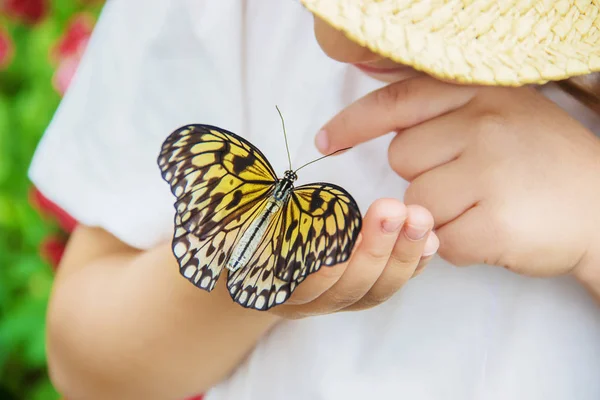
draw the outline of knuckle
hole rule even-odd
[[[407,251],[399,250],[393,252],[390,256],[388,265],[395,269],[402,268],[407,268],[417,265],[420,260],[421,255],[414,251]]]
[[[403,200],[405,204],[409,205],[414,204],[420,204],[421,202],[422,196],[423,198],[422,190],[417,184],[411,183],[407,188],[404,194]]]
[[[490,111],[484,111],[477,118],[475,124],[477,143],[481,146],[488,148],[494,148],[499,138],[504,137],[509,130],[509,121],[505,116],[499,113]]]
[[[398,151],[399,147],[398,144],[399,136],[396,136],[391,142],[388,148],[387,157],[388,155],[388,163],[394,172],[400,175],[403,168],[403,163],[402,157],[398,157]]]
[[[422,111],[419,106],[420,102],[415,100],[421,98],[420,93],[430,78],[414,78],[390,84],[376,91],[374,95],[375,106],[385,111],[385,114],[393,118],[398,114],[402,115],[402,119],[401,126],[397,128],[412,126],[422,119]]]
[[[501,248],[506,247],[508,241],[511,235],[512,228],[511,227],[511,222],[515,216],[503,207],[496,207],[494,208],[490,207],[487,212],[488,220],[486,224],[487,230],[485,233],[489,242],[495,244],[494,248]]]
[[[437,82],[426,76],[422,76],[397,82],[380,89],[381,92],[377,93],[376,101],[389,112],[389,116],[398,114],[402,116],[399,128],[404,128],[411,127],[425,120],[428,113],[428,107],[425,106],[425,100],[423,92],[428,92],[432,89],[431,85],[439,85],[439,81]]]
[[[404,202],[407,204],[425,204],[424,202],[426,198],[425,189],[419,182],[413,181],[407,188],[404,195]]]
[[[497,112],[491,111],[482,111],[477,120],[477,127],[479,131],[492,133],[495,132],[501,132],[506,129],[507,125],[508,125],[506,117],[501,114]]]
[[[512,229],[511,226],[511,216],[503,211],[491,212],[490,220],[488,224],[488,232],[486,232],[488,243],[494,243],[490,253],[491,255],[486,262],[492,265],[501,265],[503,262],[502,254],[505,254],[505,250],[512,247],[510,242]]]
[[[374,247],[366,249],[365,251],[370,260],[374,263],[386,263],[389,258],[391,254],[391,249],[386,249],[381,247],[375,246]]]
[[[345,132],[352,131],[352,122],[353,118],[351,114],[344,112],[342,112],[335,117],[336,124],[335,129],[328,130],[328,134],[330,135],[337,132]],[[339,138],[334,138],[337,139]]]
[[[416,177],[416,173],[414,171],[414,165],[411,155],[407,153],[407,149],[406,142],[403,140],[404,136],[400,135],[396,135],[392,140],[388,148],[387,156],[390,167],[394,172],[407,181],[411,181]]]
[[[375,100],[378,106],[386,108],[388,111],[392,111],[397,108],[398,104],[402,102],[410,96],[410,90],[411,85],[407,84],[405,80],[397,83],[393,83],[383,87],[375,92]]]

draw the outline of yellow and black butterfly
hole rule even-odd
[[[211,292],[224,267],[228,270],[227,287],[233,300],[244,307],[265,310],[285,302],[304,279],[323,265],[331,266],[348,260],[361,228],[362,220],[358,205],[349,193],[337,185],[326,183],[315,183],[294,187],[293,183],[297,178],[296,172],[309,163],[293,171],[288,150],[289,168],[280,180],[262,152],[246,140],[233,133],[211,125],[191,124],[179,128],[170,134],[163,144],[158,160],[162,176],[170,185],[172,193],[176,196],[175,230],[172,245],[173,252],[178,261],[181,274],[196,286]]]

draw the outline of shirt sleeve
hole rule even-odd
[[[174,200],[167,183],[163,181],[157,163],[160,146],[169,133],[183,124],[208,120],[220,124],[224,118],[235,118],[240,109],[227,89],[236,86],[235,56],[239,40],[235,32],[221,33],[219,42],[214,40],[214,30],[222,30],[223,18],[235,21],[235,13],[222,12],[226,2],[205,2],[194,8],[195,15],[190,15],[187,0],[150,0],[143,3],[127,0],[110,0],[104,7],[73,80],[36,150],[29,171],[29,179],[45,196],[75,218],[79,223],[103,228],[131,246],[144,250],[172,237]],[[227,53],[222,50],[225,43],[229,44]]]

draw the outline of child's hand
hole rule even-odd
[[[600,141],[557,106],[531,88],[502,88],[455,86],[425,76],[395,83],[369,94],[348,107],[330,121],[316,139],[317,146],[324,153],[363,142],[393,131],[399,132],[389,147],[389,164],[399,175],[411,182],[405,196],[405,203],[423,205],[433,214],[440,243],[440,255],[455,265],[483,263],[502,266],[520,274],[542,276],[565,274],[572,271],[580,278],[598,276],[600,271]]]
[[[372,204],[365,216],[359,241],[350,260],[346,263],[330,267],[323,267],[300,284],[285,304],[272,308],[271,312],[283,317],[293,319],[341,311],[366,309],[382,303],[389,298],[408,280],[426,264],[437,249],[439,242],[435,234],[430,232],[433,227],[433,219],[430,213],[421,206],[405,206],[395,199],[380,199]]]

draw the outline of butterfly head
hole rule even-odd
[[[294,171],[290,170],[286,170],[284,174],[284,178],[293,182],[297,180],[297,175]]]

